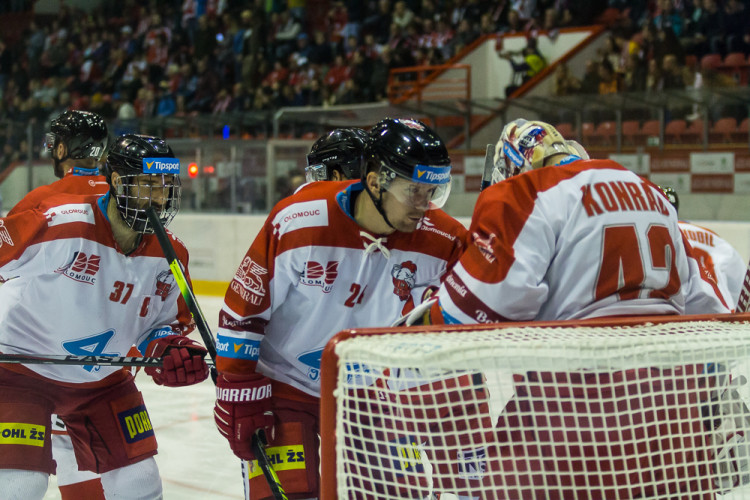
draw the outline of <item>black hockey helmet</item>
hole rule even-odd
[[[362,176],[365,181],[368,171],[375,171],[379,177],[381,188],[386,191],[390,191],[390,184],[397,178],[404,179],[412,183],[429,185],[430,208],[439,208],[443,206],[450,192],[451,176],[451,163],[447,149],[439,136],[424,124],[416,120],[387,118],[377,123],[370,131],[368,167]]]
[[[667,186],[663,187],[664,186],[659,186],[662,191],[667,199],[674,207],[677,212],[679,212],[679,198],[676,191],[671,187]]]
[[[146,214],[146,208],[153,205],[165,227],[174,217],[179,209],[181,193],[179,174],[180,170],[180,163],[165,140],[157,137],[132,134],[126,134],[119,137],[112,146],[107,156],[104,172],[110,185],[110,191],[116,199],[119,211],[126,223],[137,232],[146,233],[154,233]],[[141,181],[145,175],[157,178],[158,182],[145,183]],[[118,174],[117,179],[113,179],[113,172]]]
[[[61,143],[65,144],[67,150],[66,157],[61,159],[62,161],[68,158],[75,159],[95,158],[99,162],[106,151],[108,140],[108,131],[105,121],[97,114],[92,112],[73,110],[67,110],[51,121],[50,130],[45,137],[45,146],[50,152]]]
[[[352,127],[336,129],[320,137],[313,145],[307,157],[306,178],[308,182],[320,180],[330,180],[334,170],[339,170],[345,179],[360,179],[365,165],[365,152],[368,139],[367,133],[361,129]]]

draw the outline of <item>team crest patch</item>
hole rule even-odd
[[[174,278],[171,272],[165,270],[158,274],[156,278],[156,286],[155,295],[160,296],[162,301],[166,300],[175,283]]]
[[[309,286],[317,286],[321,287],[324,293],[329,293],[332,289],[333,284],[338,275],[338,261],[328,261],[325,267],[320,263],[313,261],[308,261],[305,266],[305,269],[300,277],[300,283]]]
[[[406,301],[411,296],[411,290],[416,286],[416,277],[417,267],[415,263],[411,261],[406,261],[402,263],[394,265],[391,271],[392,279],[394,286],[394,294],[398,296],[402,301]]]
[[[97,255],[88,255],[83,252],[78,251],[74,252],[72,260],[67,264],[55,270],[54,272],[65,276],[78,282],[90,285],[94,285],[96,280],[95,276],[100,268],[101,257]]]
[[[123,434],[127,443],[131,444],[153,436],[154,432],[148,413],[144,404],[121,412],[120,411],[117,415]]]

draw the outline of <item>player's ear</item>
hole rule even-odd
[[[60,160],[64,159],[67,152],[66,150],[66,146],[62,141],[57,144],[57,145],[54,150],[55,152],[56,159]]]
[[[367,173],[365,180],[366,184],[369,189],[373,194],[377,194],[380,190],[380,184],[378,180],[378,175],[375,171],[371,171]]]
[[[111,174],[111,182],[110,180],[112,187],[116,190],[121,187],[122,183],[122,181],[121,177],[118,172],[113,171]]]

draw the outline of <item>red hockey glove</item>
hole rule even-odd
[[[204,358],[208,351],[200,344],[182,335],[169,335],[153,342],[147,351],[146,357],[163,357],[163,366],[155,368],[149,367],[145,368],[145,372],[152,377],[156,384],[171,387],[178,387],[190,385],[201,382],[208,377],[209,370]]]
[[[270,437],[273,432],[274,419],[271,409],[271,383],[268,378],[259,374],[245,375],[219,374],[216,384],[217,399],[214,411],[215,423],[220,433],[229,441],[230,447],[236,456],[245,460],[252,460],[256,459],[251,447],[252,436],[258,429],[263,428]]]

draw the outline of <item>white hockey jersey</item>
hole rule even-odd
[[[692,246],[692,253],[707,273],[716,279],[720,290],[724,296],[728,306],[734,309],[738,303],[741,290],[746,271],[747,265],[741,255],[726,241],[710,230],[688,222],[679,221],[679,227]]]
[[[352,217],[351,207],[354,194],[363,192],[360,182],[316,182],[304,186],[293,195],[278,203],[248,251],[230,285],[220,315],[217,339],[218,367],[220,371],[243,373],[257,371],[313,396],[319,396],[320,361],[323,349],[330,338],[343,329],[389,325],[421,302],[425,291],[440,284],[441,277],[458,258],[464,245],[465,227],[440,210],[429,210],[414,233],[397,232],[381,238],[363,231]]]
[[[445,279],[438,294],[440,311],[447,323],[469,323],[514,320],[552,320],[588,318],[601,316],[718,313],[729,312],[712,280],[702,274],[679,230],[675,211],[657,187],[614,162],[607,160],[579,160],[568,164],[534,170],[495,184],[482,192],[475,208],[469,233],[470,243],[459,263]]]
[[[0,282],[5,282],[0,289],[0,352],[34,355],[126,355],[134,343],[143,353],[151,341],[161,336],[187,332],[195,326],[155,236],[145,234],[139,247],[128,256],[118,251],[105,210],[109,196],[59,194],[42,203],[37,207],[0,220]],[[24,371],[28,368],[39,375],[64,383],[96,383],[122,368],[99,366],[44,365],[4,365],[5,368]],[[183,244],[172,235],[176,252],[187,273],[188,254]]]

